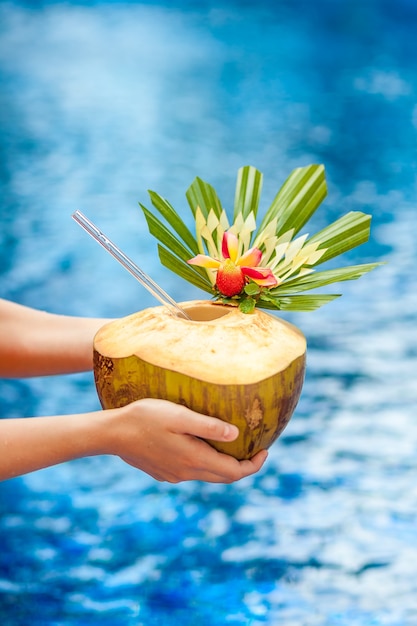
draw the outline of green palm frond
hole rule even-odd
[[[152,204],[173,229],[191,251],[195,254],[197,254],[198,249],[194,235],[189,230],[181,218],[167,200],[163,199],[160,195],[153,191],[149,191]],[[145,214],[145,216],[150,214],[143,205],[140,205]],[[156,228],[156,232],[152,234],[159,239]]]
[[[202,269],[185,264],[167,249],[158,244],[158,252],[161,263],[166,267],[195,286],[211,294],[213,293],[212,283],[203,274]]]
[[[370,263],[316,272],[315,267],[364,243],[369,239],[371,216],[358,211],[349,212],[311,236],[297,234],[304,227],[326,197],[327,189],[324,166],[313,164],[292,171],[267,209],[258,229],[256,225],[263,181],[263,175],[253,166],[244,166],[238,170],[232,221],[228,217],[214,188],[197,176],[185,193],[196,224],[196,235],[192,233],[170,203],[154,191],[148,191],[154,211],[140,204],[150,232],[158,241],[159,258],[162,264],[192,284],[221,300],[239,306],[248,313],[255,306],[270,309],[312,311],[337,297],[341,294],[304,294],[303,292],[321,288],[333,283],[357,279],[382,263]],[[252,244],[262,252],[265,265],[260,266],[269,268],[278,279],[275,287],[260,287],[250,281],[242,293],[227,299],[216,291],[215,270],[188,264],[190,259],[198,255],[207,255],[220,261],[222,250],[222,237],[229,228],[239,239],[239,255],[243,255]]]
[[[379,263],[364,264],[311,273],[287,281],[282,285],[269,290],[270,295],[274,296],[276,295],[280,297],[295,294],[304,291],[321,288],[337,282],[355,280],[377,267]]]
[[[301,168],[297,168],[292,172],[279,190],[258,229],[262,231],[264,227],[276,217],[278,220],[276,230],[277,236],[289,230],[294,229],[294,235],[304,226],[314,213],[327,195],[327,187],[324,166],[314,164]]]
[[[325,304],[332,301],[340,296],[342,294],[312,294],[308,295],[301,295],[283,296],[275,298],[269,298],[263,297],[258,300],[257,305],[260,308],[278,310],[307,312],[316,310]]]
[[[219,217],[223,209],[220,201],[215,190],[211,185],[197,176],[186,193],[187,200],[195,218],[197,209],[198,207],[202,212],[206,218],[212,209],[218,218]]]
[[[234,209],[234,221],[237,218],[240,212],[245,220],[252,211],[256,219],[261,195],[263,180],[263,175],[256,168],[247,166],[239,169],[238,171],[235,196]]]
[[[308,243],[318,242],[320,248],[325,248],[326,250],[320,261],[321,263],[350,250],[368,241],[370,233],[371,216],[358,211],[352,212],[346,214],[310,238]]]

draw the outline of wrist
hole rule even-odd
[[[121,456],[125,440],[133,436],[131,426],[132,421],[130,405],[115,409],[108,409],[100,411],[94,414],[94,421],[92,425],[91,440],[91,446],[94,450],[93,454],[97,455],[101,454]]]

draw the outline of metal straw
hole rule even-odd
[[[84,215],[80,211],[76,210],[72,215],[73,219],[86,230],[86,232],[102,246],[150,292],[158,301],[169,309],[171,313],[190,319],[183,309],[156,283],[128,257],[109,239]]]

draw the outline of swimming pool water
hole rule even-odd
[[[1,162],[0,296],[48,310],[83,315],[120,316],[154,304],[150,296],[70,220],[77,207],[85,213],[179,301],[202,295],[160,266],[137,203],[147,203],[147,188],[160,192],[179,210],[186,210],[185,191],[196,175],[212,182],[226,205],[232,202],[237,168],[252,163],[265,175],[262,203],[265,209],[292,168],[312,162],[325,163],[330,194],[315,218],[315,229],[352,209],[373,213],[371,242],[346,256],[346,262],[388,261],[386,265],[357,282],[342,285],[343,298],[314,313],[285,316],[303,329],[309,344],[306,382],[298,409],[259,475],[229,486],[199,484],[163,485],[111,458],[85,459],[0,484],[0,617],[4,626],[113,626],[223,624],[306,626],[411,626],[417,623],[416,367],[417,363],[416,206],[417,115],[416,42],[417,9],[413,0],[265,2],[161,2],[0,2],[0,110]],[[68,413],[99,408],[91,374],[45,379],[0,381],[0,413],[3,417]]]

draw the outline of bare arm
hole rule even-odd
[[[222,441],[232,441],[237,437],[238,429],[218,419],[198,414],[184,407],[162,400],[146,399],[135,402],[120,409],[74,415],[0,420],[0,481],[74,459],[103,454],[117,455],[127,463],[147,473],[158,480],[175,483],[186,480],[200,480],[211,482],[231,483],[258,471],[266,459],[267,451],[260,451],[252,460],[239,461],[228,455],[219,453],[200,438]]]
[[[237,428],[215,418],[198,414],[186,408],[164,400],[144,399],[119,409],[73,415],[0,420],[0,481],[9,478],[78,458],[104,454],[117,455],[127,463],[146,472],[158,480],[173,482],[196,479],[212,482],[232,482],[258,471],[268,455],[264,450],[250,460],[240,462],[228,455],[221,454],[201,439],[232,441],[238,436]],[[92,369],[92,346],[94,334],[107,320],[69,317],[42,312],[0,299],[0,376],[18,377],[76,372]]]
[[[92,370],[92,343],[94,335],[101,326],[108,320],[65,316],[44,312],[0,299],[0,377],[22,377],[61,374]]]

